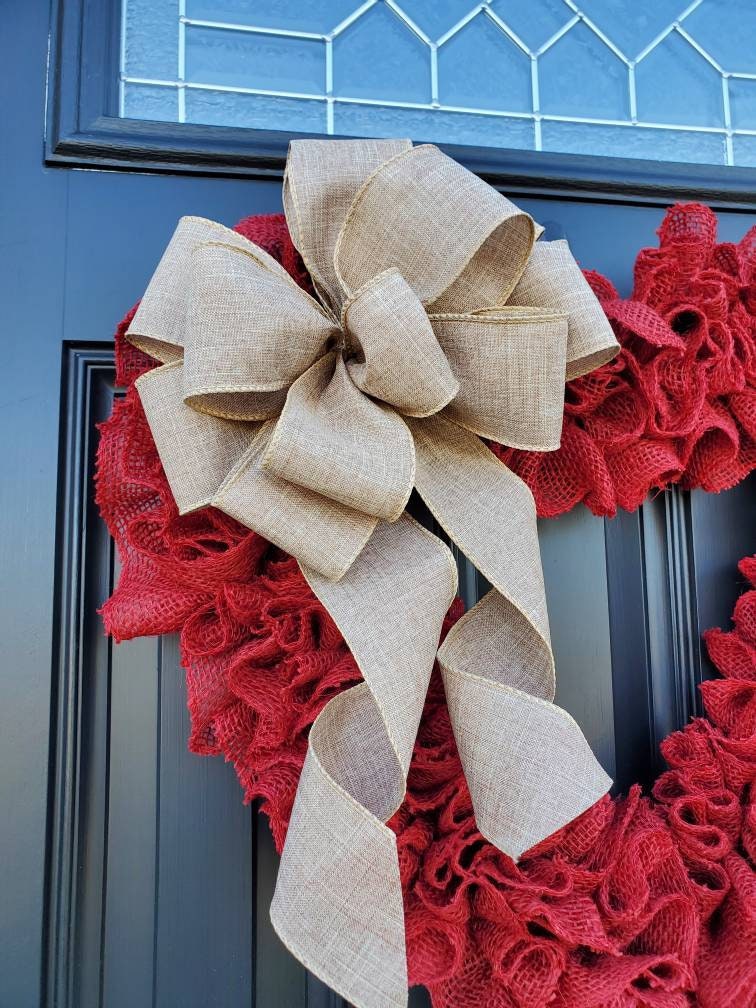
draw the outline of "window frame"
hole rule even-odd
[[[49,166],[195,174],[221,177],[282,178],[288,144],[291,138],[323,135],[246,128],[167,123],[118,117],[118,81],[121,23],[121,0],[53,0],[47,87],[45,138],[45,163]],[[753,210],[756,203],[756,168],[751,168],[455,145],[440,145],[447,154],[500,189],[522,196],[662,205],[676,199],[698,200],[727,209]]]

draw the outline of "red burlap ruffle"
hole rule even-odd
[[[750,590],[736,605],[733,632],[709,631],[708,649],[723,678],[702,686],[707,715],[666,739],[662,750],[671,769],[658,779],[651,799],[635,788],[623,800],[604,799],[516,865],[484,840],[475,823],[438,676],[432,682],[412,764],[406,801],[391,823],[397,834],[405,900],[410,981],[428,985],[436,1008],[684,1008],[753,1008],[756,1001],[756,590]],[[128,315],[117,335],[118,380],[128,389],[101,430],[96,499],[118,546],[123,566],[119,585],[102,610],[107,630],[117,639],[178,631],[186,674],[194,753],[222,755],[234,764],[248,800],[261,800],[279,849],[283,842],[311,723],[331,696],[359,680],[359,672],[339,632],[300,574],[296,562],[213,508],[179,518],[132,381],[153,362],[123,341]],[[617,329],[624,346],[621,362],[572,384],[572,409],[596,383],[602,408],[571,412],[566,428],[579,432],[599,460],[608,457],[598,438],[602,430],[624,430],[624,465],[637,475],[641,458],[652,458],[660,439],[648,436],[647,424],[689,426],[690,451],[675,478],[698,479],[716,457],[721,487],[744,475],[744,428],[731,419],[727,444],[738,449],[726,456],[719,426],[693,436],[692,412],[716,411],[707,391],[700,409],[669,393],[682,361],[721,384],[732,379],[736,359],[753,382],[752,346],[742,334],[725,367],[716,337],[676,362],[639,330],[648,309],[631,300]],[[543,471],[534,467],[531,486],[570,486],[569,495],[539,498],[571,505],[583,498],[596,510],[611,510],[619,497],[616,466],[601,498],[594,477],[581,484],[567,442],[555,456],[560,482],[542,483]],[[665,412],[654,406],[631,439],[629,421],[608,420],[611,400],[632,404],[648,362],[658,388],[664,388]],[[239,229],[272,251],[304,285],[307,280],[278,217],[243,221]],[[647,251],[640,255],[635,290],[654,288],[658,306],[671,273],[665,258]],[[663,225],[682,249],[680,261],[691,262],[688,209],[677,208]],[[718,261],[746,262],[743,248],[710,245]],[[720,333],[698,301],[694,332]],[[756,586],[756,557],[741,562],[743,576]],[[668,458],[682,459],[676,434]],[[459,601],[448,614],[447,627],[461,614]],[[697,220],[708,220],[708,211],[696,207]]]

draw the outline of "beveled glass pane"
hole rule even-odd
[[[585,118],[626,119],[629,115],[629,92],[627,67],[585,24],[576,24],[539,58],[541,112]]]
[[[544,150],[558,152],[714,164],[726,164],[726,142],[724,133],[608,125],[544,121],[542,125],[542,142]]]
[[[580,0],[580,8],[602,32],[606,34],[622,53],[629,59],[633,59],[679,17],[686,5],[685,0]]]
[[[336,37],[333,43],[333,64],[334,94],[339,96],[426,103],[431,99],[430,49],[390,8],[382,4],[374,6]]]
[[[326,34],[334,28],[359,6],[356,0],[281,0],[186,0],[186,17],[245,25]]]
[[[125,6],[124,71],[128,76],[175,80],[178,74],[178,43],[179,37],[178,0],[122,0]]]
[[[128,118],[173,122],[177,121],[178,115],[178,89],[174,86],[156,86],[133,83],[126,83],[124,87],[123,104],[123,115]]]
[[[392,106],[371,106],[366,117],[365,106],[336,101],[334,105],[334,133],[349,136],[373,136],[377,137],[410,136],[416,141],[531,149],[534,145],[534,125],[530,119],[479,115],[430,109],[415,109]]]
[[[719,63],[726,72],[756,72],[756,4],[751,0],[705,0],[685,20],[685,27],[691,34]]]
[[[752,135],[742,136],[733,136],[734,160],[735,166],[756,167],[756,136]]]
[[[416,25],[434,41],[438,39],[456,25],[468,14],[475,5],[471,0],[441,0],[441,2],[428,2],[428,0],[402,0],[401,8]]]
[[[326,101],[188,88],[185,97],[186,121],[192,123],[240,127],[252,129],[280,130],[318,134],[326,132]]]
[[[186,27],[186,79],[191,82],[319,95],[325,92],[325,45],[322,41],[255,33],[193,26]]]
[[[698,125],[724,125],[722,76],[681,36],[674,31],[636,66],[636,85],[638,116],[640,121]]]
[[[735,129],[756,129],[756,80],[731,78],[729,82],[729,88],[732,124]]]
[[[439,100],[445,105],[508,111],[532,111],[531,60],[485,13],[479,13],[438,50]]]
[[[530,49],[534,51],[543,45],[568,23],[575,13],[561,0],[530,0],[526,4],[520,0],[494,0],[490,6]]]

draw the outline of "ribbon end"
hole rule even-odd
[[[590,753],[594,766],[587,769],[578,782],[573,771],[564,774],[555,769],[551,777],[551,783],[548,787],[542,779],[530,782],[532,805],[529,800],[519,813],[521,818],[514,816],[507,820],[489,821],[488,811],[475,809],[477,825],[481,833],[495,846],[517,862],[529,851],[560,830],[567,826],[604,797],[614,783]]]
[[[517,689],[467,674],[444,669],[444,681],[456,739],[472,799],[478,828],[489,841],[516,861],[526,852],[571,822],[602,798],[611,787],[612,781],[597,760],[574,719],[565,711],[551,703]],[[487,711],[487,716],[471,724],[470,710]]]
[[[528,853],[549,837],[568,826],[599,801],[610,791],[613,781],[595,760],[595,773],[591,775],[591,780],[582,780],[580,794],[574,805],[555,814],[549,821],[545,817],[544,807],[550,796],[541,792],[537,793],[538,803],[538,814],[542,817],[540,829],[531,832],[520,830],[501,836],[501,827],[489,829],[477,819],[479,828],[486,838],[510,857],[517,863]],[[555,790],[564,783],[561,775],[555,774]]]
[[[310,748],[305,762],[286,839],[270,913],[271,923],[285,946],[313,973],[350,1003],[365,1008],[407,1008],[407,971],[403,909],[397,848],[394,833],[331,780]]]

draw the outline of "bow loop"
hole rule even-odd
[[[223,226],[202,218],[185,216],[181,218],[172,237],[161,258],[126,334],[132,344],[163,363],[169,363],[183,359],[187,312],[187,280],[194,251],[202,242],[221,239],[236,243],[244,240],[239,235]]]
[[[200,245],[194,252],[190,266],[185,342],[185,402],[196,410],[231,419],[254,420],[269,418],[280,413],[289,385],[319,358],[338,330],[318,304],[277,267],[273,270],[261,250],[211,242]]]
[[[341,230],[335,249],[336,274],[348,296],[377,274],[395,266],[422,302],[439,311],[467,312],[504,303],[523,272],[538,230],[532,219],[495,190],[431,145],[425,145],[402,151],[374,171],[356,195]]]
[[[335,350],[320,359],[293,384],[262,462],[267,472],[378,519],[395,522],[403,511],[413,487],[415,464],[413,440],[405,424],[393,410],[365,396],[352,381],[340,351]]]
[[[420,417],[438,412],[452,400],[459,390],[459,385],[437,340],[422,304],[397,269],[392,268],[372,278],[344,304],[342,324],[354,354],[347,362],[347,369],[356,386],[368,394],[390,404],[407,416]]]
[[[567,240],[549,242],[541,241],[536,243],[526,267],[511,297],[511,304],[545,309],[565,314],[568,320],[566,381],[570,381],[587,373],[612,359],[619,349],[607,318],[577,263],[571,254]]]
[[[554,450],[559,447],[563,414],[565,357],[567,341],[567,319],[565,315],[535,309],[506,307],[467,315],[431,315],[431,321],[440,345],[460,385],[459,393],[444,413],[463,427],[481,436],[515,448],[540,451]]]
[[[305,264],[321,299],[338,315],[345,294],[336,276],[334,254],[338,237],[355,195],[365,179],[381,165],[396,154],[411,147],[409,140],[381,140],[341,141],[295,140],[290,142],[283,187],[283,202],[291,237]]]

